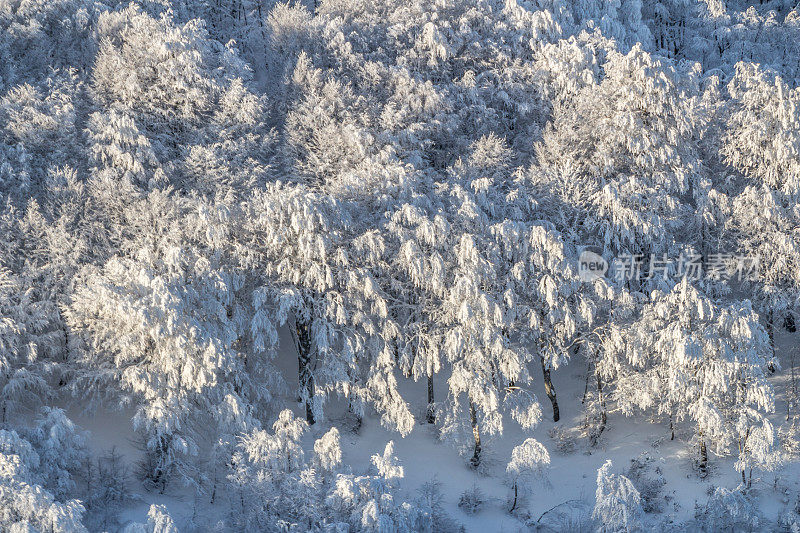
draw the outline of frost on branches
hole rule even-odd
[[[641,530],[643,526],[642,521],[644,515],[641,505],[641,496],[630,480],[621,474],[615,474],[611,472],[612,466],[611,460],[607,460],[598,470],[597,474],[596,503],[591,516],[601,524],[597,531],[604,533],[632,532]]]
[[[683,500],[672,524],[694,528],[756,527],[742,516],[759,510],[759,472],[775,471],[773,489],[780,490],[796,468],[800,385],[795,345],[800,308],[800,8],[794,0],[733,1],[639,0],[311,0],[295,3],[254,0],[0,0],[0,340],[1,530],[71,531],[123,528],[132,533],[196,528],[206,517],[222,530],[458,531],[461,526],[444,512],[454,500],[447,483],[427,482],[416,498],[391,442],[363,465],[350,464],[349,446],[361,447],[379,423],[401,451],[446,440],[491,483],[499,476],[513,491],[509,521],[536,516],[545,467],[565,464],[532,436],[538,425],[561,421],[553,436],[578,434],[569,425],[580,408],[588,450],[619,438],[618,412],[690,445],[704,477],[713,453],[742,487],[719,487],[692,519]],[[643,528],[636,491],[607,464],[598,473],[596,521],[614,532]],[[59,408],[117,419],[136,435],[133,458],[94,445]],[[581,279],[578,258],[588,249],[613,266],[596,280]],[[129,497],[155,488],[159,501],[135,522],[127,523]],[[192,518],[171,514],[173,491],[183,490],[196,501]],[[493,460],[501,449],[512,454],[504,473]],[[627,272],[619,265],[635,255],[642,259]],[[780,523],[795,524],[787,506]]]
[[[735,453],[739,456],[736,465],[743,477],[755,467],[771,469],[769,457],[774,435],[768,416],[774,409],[774,393],[765,375],[771,356],[767,334],[748,302],[738,304],[720,305],[701,293],[684,279],[668,293],[655,292],[624,334],[618,330],[611,335],[601,366],[604,376],[615,383],[613,396],[623,412],[629,415],[638,410],[668,421],[672,426],[684,422],[690,425],[700,450],[699,469],[705,475],[708,460],[707,449],[710,445],[717,454]]]

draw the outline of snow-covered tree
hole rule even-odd
[[[574,235],[577,243],[597,245],[612,258],[619,254],[652,254],[675,253],[676,232],[682,227],[687,213],[686,196],[694,193],[700,169],[693,139],[697,126],[697,111],[693,95],[697,93],[697,73],[677,71],[672,65],[645,52],[637,44],[627,55],[611,50],[603,67],[603,81],[586,83],[573,97],[558,104],[553,111],[553,119],[537,149],[538,160],[531,172],[532,179],[543,188],[543,195],[550,196],[543,206],[553,211],[550,217],[563,232]]]
[[[745,281],[752,287],[759,311],[764,314],[774,350],[774,328],[781,324],[787,312],[796,314],[800,305],[800,247],[798,237],[800,214],[796,203],[800,195],[800,90],[792,88],[780,77],[753,64],[737,64],[736,74],[727,87],[731,97],[727,103],[725,131],[720,148],[724,161],[746,177],[744,189],[732,199],[732,212],[727,224],[733,232],[732,239],[742,256],[751,258],[755,263],[752,273],[748,270]]]
[[[0,180],[4,193],[19,201],[21,206],[30,198],[41,199],[45,190],[44,184],[52,169],[58,166],[77,166],[83,159],[82,150],[76,150],[79,140],[78,109],[81,105],[83,82],[74,70],[53,73],[39,84],[32,80],[11,88],[0,99],[0,119],[6,124],[0,135],[2,142],[0,149],[4,154],[0,172]]]
[[[39,455],[31,444],[14,431],[0,430],[0,528],[9,531],[40,531],[50,533],[83,533],[88,531],[82,524],[84,508],[80,501],[73,499],[58,499],[42,486],[50,472],[42,469]],[[52,450],[56,452],[71,450]]]
[[[707,467],[707,446],[724,455],[733,445],[740,454],[736,469],[743,473],[746,467],[762,460],[773,439],[767,415],[774,410],[774,393],[764,374],[771,358],[767,334],[748,301],[724,305],[716,303],[701,293],[685,278],[668,293],[654,292],[633,322],[612,332],[605,342],[605,355],[600,363],[600,370],[606,379],[614,383],[613,397],[623,412],[629,414],[641,410],[675,424],[686,420],[692,425],[700,451],[700,469],[704,474]]]
[[[0,88],[4,92],[14,86],[25,83],[36,83],[49,76],[53,71],[74,69],[85,72],[91,69],[97,45],[93,32],[98,16],[109,9],[106,4],[92,0],[56,0],[50,1],[8,2],[0,11],[0,48],[8,59],[0,69]]]
[[[166,507],[162,505],[152,504],[148,510],[146,523],[131,523],[127,525],[122,529],[122,533],[177,533],[180,531],[175,524],[174,520],[169,513]]]
[[[612,473],[612,460],[608,460],[598,469],[597,476],[596,502],[591,516],[600,523],[597,531],[602,533],[631,532],[641,530],[643,526],[642,521],[644,513],[641,506],[641,496],[630,480],[623,475]]]
[[[117,145],[127,154],[134,150],[153,162],[157,160],[164,165],[159,179],[181,189],[195,189],[207,194],[223,191],[241,194],[257,183],[265,181],[272,152],[272,131],[264,124],[265,100],[252,93],[248,87],[252,74],[235,50],[209,38],[202,22],[196,19],[183,24],[176,22],[171,11],[156,19],[133,3],[124,9],[103,13],[99,18],[96,29],[100,42],[93,74],[93,90],[99,105],[110,115],[99,120],[106,126],[99,132],[109,145],[106,157],[116,157],[128,171],[136,170],[136,158],[120,154]]]
[[[700,527],[705,531],[709,532],[723,530],[745,530],[758,528],[761,522],[759,513],[743,486],[740,486],[732,490],[721,487],[716,487],[704,507],[700,507],[696,513],[696,519]]]
[[[50,323],[46,309],[38,302],[32,300],[33,292],[30,288],[24,289],[21,280],[0,267],[0,384],[2,388],[2,398],[0,404],[3,425],[7,420],[7,415],[18,407],[43,402],[51,391],[49,383],[44,348],[37,343],[37,333],[45,329]]]
[[[549,454],[544,446],[534,439],[528,438],[524,442],[513,449],[510,462],[507,464],[506,471],[511,480],[514,492],[514,497],[512,505],[508,512],[513,512],[517,506],[518,500],[519,484],[528,481],[533,476],[541,474],[544,467],[546,467],[550,462]]]
[[[86,442],[86,435],[80,431],[61,409],[55,408],[44,408],[40,416],[35,419],[33,427],[21,429],[21,434],[32,446],[38,456],[38,467],[42,477],[44,487],[51,492],[58,499],[63,500],[73,493],[76,486],[73,477],[87,457]]]
[[[275,183],[254,195],[245,207],[241,240],[245,265],[260,274],[268,294],[276,304],[276,319],[280,325],[289,324],[294,330],[300,373],[299,397],[306,407],[307,422],[313,423],[323,415],[323,403],[329,394],[338,394],[348,399],[356,413],[361,415],[366,405],[374,404],[386,425],[407,434],[414,423],[408,406],[397,390],[393,341],[397,335],[397,327],[389,315],[387,303],[370,266],[379,262],[383,247],[380,235],[352,223],[349,206],[323,193],[317,193],[303,185]]]
[[[143,431],[150,462],[146,476],[163,489],[175,469],[188,476],[186,457],[197,453],[195,427],[199,420],[207,427],[209,412],[221,428],[229,421],[241,427],[225,430],[234,435],[252,423],[253,409],[267,405],[282,385],[271,364],[271,350],[278,338],[275,326],[264,312],[265,299],[249,285],[246,275],[225,267],[221,257],[212,251],[225,234],[217,233],[225,216],[224,206],[186,203],[176,196],[156,190],[129,207],[125,217],[130,223],[133,236],[123,244],[127,253],[112,258],[101,268],[89,268],[81,274],[86,283],[74,294],[68,317],[73,328],[86,334],[82,368],[75,386],[93,396],[136,407],[135,426]]]

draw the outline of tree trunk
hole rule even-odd
[[[796,325],[794,315],[791,311],[788,311],[785,316],[784,321],[784,327],[788,332],[793,333],[797,332]]]
[[[427,423],[431,424],[435,423],[434,400],[433,375],[427,375],[427,410],[426,415]]]
[[[790,376],[789,397],[787,401],[787,421],[790,421],[792,417],[792,408],[797,409],[799,396],[798,391],[797,377],[796,375],[794,350],[789,350],[790,354]]]
[[[599,430],[598,435],[599,436],[605,428],[607,421],[607,416],[605,399],[603,393],[603,382],[599,372],[596,367],[595,372],[596,376],[598,395],[599,402],[601,413],[601,425]]]
[[[699,468],[701,477],[706,477],[708,472],[708,457],[706,445],[705,441],[701,439],[700,444],[700,457]]]
[[[518,495],[518,485],[516,481],[514,483],[514,498],[512,506],[509,511],[509,513],[513,512],[515,509],[517,505]]]
[[[586,399],[588,394],[590,377],[591,373],[590,372],[590,366],[587,364],[586,374],[585,379],[585,384],[584,393],[582,399],[582,405],[586,403]]]
[[[552,404],[553,410],[553,422],[558,422],[560,419],[559,409],[556,396],[556,392],[552,383],[551,378],[550,369],[546,364],[544,358],[540,356],[540,361],[541,363],[546,393]]]
[[[362,409],[356,409],[353,404],[352,395],[348,401],[348,412],[355,417],[355,424],[352,430],[356,433],[359,433],[361,428],[363,424],[363,418],[360,413]]]
[[[774,328],[774,312],[770,310],[767,315],[767,328],[772,356],[774,359],[775,353]],[[774,373],[776,369],[774,365],[771,361],[768,366],[769,371]]]
[[[469,404],[470,410],[470,418],[474,440],[474,451],[473,456],[470,460],[470,464],[474,469],[480,465],[481,457],[481,441],[476,410],[474,403],[470,400]]]
[[[312,364],[312,349],[311,322],[295,318],[296,340],[298,356],[299,382],[300,394],[301,400],[305,403],[306,419],[309,425],[313,425],[315,421],[313,406],[315,387]]]
[[[159,435],[155,436],[156,444],[152,449],[146,445],[145,451],[144,476],[154,487],[160,487],[159,491],[162,495],[165,491],[169,475],[170,475],[171,466],[168,462],[171,440],[171,436]]]

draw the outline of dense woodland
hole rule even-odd
[[[510,500],[499,504],[527,531],[545,525],[525,512],[559,442],[533,438],[534,427],[560,421],[558,376],[579,369],[585,380],[579,438],[588,449],[600,450],[611,414],[662,424],[693,458],[692,476],[700,481],[719,464],[734,469],[740,486],[718,487],[692,522],[671,526],[690,529],[800,531],[800,508],[761,522],[751,496],[764,475],[800,464],[800,374],[795,362],[800,304],[800,7],[796,0],[328,0],[289,5],[262,0],[0,0],[0,530],[12,532],[335,531],[461,531],[460,517],[444,512],[437,484],[406,491],[392,441],[376,447],[371,464],[343,464],[339,438],[375,418],[399,440],[428,425],[469,468],[504,477]],[[668,529],[648,507],[648,488],[610,462],[587,475],[598,484],[584,530],[625,531]],[[65,414],[69,406],[93,413],[123,410],[139,441],[141,459],[90,453],[87,434]],[[153,504],[144,523],[122,520],[132,485],[165,496],[180,490],[219,511],[214,525],[171,515],[167,506]],[[485,465],[484,455],[513,428],[525,435],[501,464]],[[607,275],[583,279],[578,259],[588,247],[612,266]],[[624,257],[639,258],[636,276],[615,276]],[[692,258],[701,275],[691,275],[678,258]],[[466,508],[480,499],[468,490],[460,498]],[[742,258],[758,259],[743,277]],[[782,354],[776,335],[793,339]]]

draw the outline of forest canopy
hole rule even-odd
[[[373,417],[399,441],[426,427],[472,470],[499,472],[514,498],[506,507],[521,527],[545,516],[520,514],[559,446],[572,448],[559,423],[564,402],[576,403],[583,446],[600,454],[612,414],[663,424],[668,438],[682,440],[702,480],[720,458],[742,484],[736,489],[719,487],[688,528],[741,528],[755,476],[800,463],[800,398],[793,343],[785,354],[776,338],[796,331],[800,302],[800,5],[794,0],[317,0],[303,4],[256,0],[0,0],[0,530],[21,532],[212,530],[153,503],[145,523],[126,523],[122,516],[133,485],[164,495],[180,489],[220,510],[215,531],[456,531],[462,526],[445,511],[435,481],[409,493],[393,442],[381,442],[368,464],[343,464],[342,441]],[[598,469],[595,510],[583,518],[604,532],[658,528],[650,495],[630,472],[620,475],[609,459]],[[125,412],[142,458],[127,466],[114,451],[98,457],[66,410]],[[580,368],[583,399],[557,395],[557,378]],[[511,434],[522,435],[501,465],[484,459],[488,450]],[[554,438],[543,443],[532,431],[546,422]],[[479,508],[475,490],[462,507]],[[783,524],[800,529],[798,513]]]

